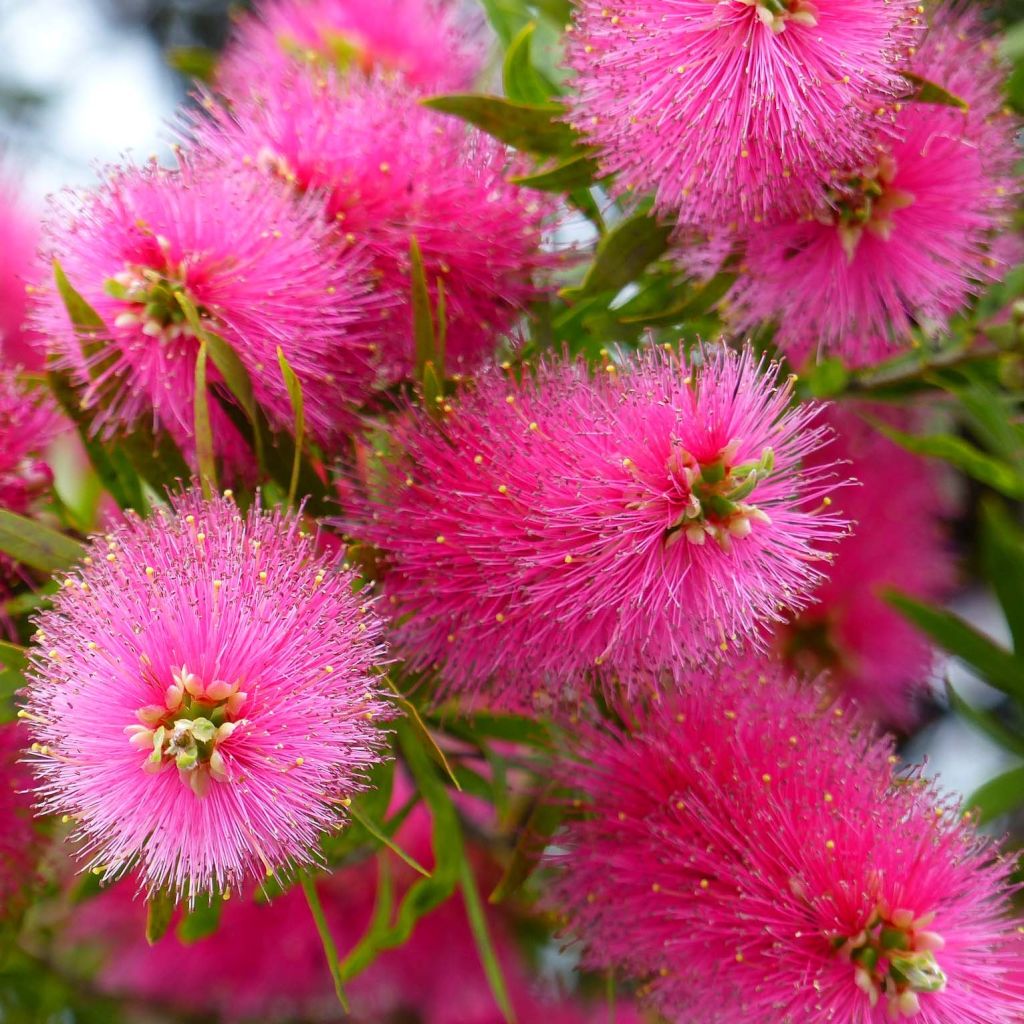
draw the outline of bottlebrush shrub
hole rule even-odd
[[[837,169],[858,166],[873,153],[876,132],[892,125],[894,102],[907,91],[898,69],[920,37],[920,10],[911,0],[792,0],[728,0],[711,6],[700,0],[582,0],[569,39],[569,62],[576,74],[571,122],[599,149],[604,172],[618,174],[617,189],[653,193],[659,210],[687,224],[746,222],[802,212],[818,204],[822,182],[831,179]]]
[[[384,307],[371,289],[366,259],[351,246],[341,247],[319,222],[314,204],[296,201],[274,190],[252,173],[232,174],[183,162],[175,171],[151,165],[110,169],[98,189],[70,197],[52,216],[43,245],[48,256],[57,260],[73,287],[103,320],[104,328],[85,337],[74,327],[57,288],[40,288],[34,322],[47,337],[58,366],[68,369],[84,392],[84,402],[94,413],[93,426],[106,436],[132,428],[142,417],[152,417],[187,453],[194,449],[195,363],[202,331],[220,335],[231,347],[251,375],[255,397],[278,429],[291,429],[294,419],[290,397],[278,366],[278,347],[304,382],[305,417],[312,435],[323,442],[335,439],[355,424],[353,407],[365,400],[373,379],[368,355],[382,328]],[[237,462],[248,459],[234,425],[216,401],[209,404],[218,453]]]
[[[778,318],[777,342],[798,365],[818,352],[839,352],[852,361],[878,360],[895,347],[907,346],[912,325],[941,329],[980,284],[997,279],[1002,269],[991,243],[1008,226],[1014,189],[1013,164],[1021,155],[1014,138],[1019,124],[1003,106],[1002,83],[1005,73],[994,44],[983,36],[976,14],[946,15],[939,18],[910,65],[915,73],[948,89],[967,104],[966,111],[943,103],[904,103],[895,120],[895,136],[879,140],[874,153],[830,190],[827,208],[771,226],[753,226],[745,234],[743,274],[732,296],[736,326],[744,331],[767,319]]]
[[[352,591],[352,575],[318,554],[297,519],[281,511],[265,512],[257,505],[244,517],[228,496],[207,501],[189,491],[147,521],[130,514],[123,525],[92,541],[82,566],[66,577],[52,608],[37,619],[24,718],[30,723],[40,807],[73,820],[87,865],[109,880],[137,867],[147,891],[169,890],[182,899],[241,885],[248,876],[278,875],[316,859],[318,836],[344,822],[343,799],[362,787],[364,772],[380,758],[385,736],[373,721],[390,715],[373,671],[383,657],[377,616]]]
[[[242,16],[218,68],[217,86],[235,101],[263,92],[270,83],[280,83],[297,63],[303,63],[318,71],[332,70],[348,76],[375,74],[427,93],[468,88],[482,65],[483,49],[475,33],[450,0],[356,0],[265,0],[254,13]]]
[[[586,729],[575,756],[561,769],[565,782],[582,791],[582,815],[565,830],[557,891],[571,933],[581,935],[590,967],[624,966],[646,980],[645,991],[671,1022],[846,1022],[872,1024],[909,1017],[931,1024],[1008,1024],[1019,1019],[1021,994],[1016,973],[1018,934],[1006,914],[1011,864],[1000,859],[951,803],[918,775],[896,775],[890,744],[861,722],[827,706],[813,687],[793,685],[776,665],[731,665],[714,674],[690,676],[680,696],[634,721],[630,734]]]
[[[627,685],[758,638],[760,628],[807,602],[808,592],[823,578],[813,563],[825,564],[824,544],[844,534],[845,524],[822,504],[837,484],[837,472],[826,463],[804,473],[800,461],[826,444],[827,432],[810,426],[813,407],[789,408],[789,386],[778,381],[778,369],[744,352],[706,349],[691,364],[655,350],[591,380],[583,363],[547,360],[520,382],[496,369],[481,375],[440,426],[425,414],[413,414],[393,425],[394,443],[404,453],[364,527],[355,528],[383,552],[384,589],[397,617],[395,634],[404,656],[415,669],[441,668],[442,692],[459,691],[506,707],[582,698],[591,675]]]
[[[346,89],[332,76],[297,72],[267,95],[234,103],[230,111],[207,101],[208,117],[195,119],[191,128],[198,154],[207,154],[231,166],[254,166],[275,180],[284,192],[298,195],[312,190],[322,198],[325,217],[345,237],[368,251],[379,290],[395,299],[396,316],[382,340],[378,359],[386,379],[410,372],[414,350],[409,248],[414,237],[422,253],[424,272],[436,306],[442,286],[446,329],[445,357],[452,371],[472,370],[495,350],[497,338],[512,331],[528,303],[542,295],[540,274],[561,261],[541,244],[555,208],[550,196],[514,185],[508,178],[518,167],[506,148],[472,127],[422,107],[414,94],[379,82],[352,84]]]
[[[845,488],[835,496],[835,510],[852,522],[852,533],[836,545],[836,556],[810,603],[792,621],[779,627],[776,640],[783,657],[795,668],[813,677],[827,671],[833,685],[891,725],[907,726],[914,721],[918,700],[926,694],[935,655],[925,638],[883,600],[882,590],[893,587],[922,600],[939,600],[950,591],[954,574],[943,517],[955,511],[942,486],[945,481],[938,467],[896,445],[861,417],[865,415],[904,430],[921,425],[921,415],[850,403],[830,405],[819,418],[833,430],[834,441],[824,458],[820,450],[807,456],[810,464],[835,458],[848,459],[849,471],[859,486]]]

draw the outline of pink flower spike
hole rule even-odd
[[[631,735],[589,727],[560,773],[565,785],[581,791],[581,811],[556,842],[556,900],[582,944],[584,965],[596,969],[620,967],[645,982],[643,991],[672,1024],[775,1024],[782,1022],[881,1024],[904,1018],[924,1024],[1015,1024],[1024,1001],[1019,965],[1019,935],[1010,914],[1012,858],[1003,859],[954,806],[918,775],[896,777],[890,743],[877,738],[866,723],[823,701],[820,691],[791,681],[777,665],[750,663],[722,667],[715,675],[691,675],[677,698],[645,713]]]
[[[575,71],[578,96],[572,103],[571,121],[601,152],[603,171],[616,174],[618,191],[654,192],[657,208],[686,226],[753,222],[799,213],[819,203],[821,184],[840,168],[860,165],[873,151],[876,133],[891,128],[894,102],[907,91],[897,68],[917,42],[921,20],[914,0],[602,0],[580,0],[569,40],[568,62]]]
[[[87,866],[111,880],[137,865],[147,890],[167,889],[189,902],[202,893],[238,887],[249,876],[276,875],[316,860],[319,836],[343,823],[342,799],[362,787],[364,774],[381,756],[384,734],[371,722],[391,715],[373,671],[383,658],[378,617],[351,592],[353,575],[321,557],[295,517],[255,507],[244,517],[226,496],[206,503],[193,491],[147,521],[127,514],[123,525],[92,542],[88,558],[53,599],[54,609],[40,615],[27,694],[40,808],[74,817]],[[240,707],[224,694],[244,682],[248,697]],[[258,582],[265,571],[273,585]]]
[[[323,216],[349,241],[366,249],[380,291],[393,299],[395,319],[386,325],[377,361],[386,384],[411,370],[414,350],[410,282],[410,246],[414,236],[422,252],[425,274],[436,309],[442,285],[446,315],[446,360],[449,373],[472,371],[495,350],[499,337],[513,333],[525,307],[541,293],[543,272],[561,261],[543,246],[544,234],[555,213],[552,197],[514,185],[508,178],[521,168],[505,147],[466,124],[423,107],[415,95],[374,82],[354,84],[343,93],[333,78],[298,72],[264,98],[235,103],[230,111],[209,101],[187,128],[198,152],[228,166],[254,165],[289,193],[313,191],[323,203]]]
[[[453,92],[468,89],[482,66],[484,49],[477,26],[458,10],[458,3],[445,0],[264,0],[254,13],[240,19],[217,72],[217,87],[234,101],[269,92],[285,78],[296,64],[302,63],[319,72],[332,70],[341,78],[372,74],[408,86],[419,92]]]
[[[178,295],[193,306],[205,330],[223,337],[250,373],[256,398],[277,429],[290,430],[294,416],[276,356],[279,346],[303,384],[307,427],[319,442],[328,442],[356,424],[353,406],[363,403],[373,380],[368,357],[383,318],[378,298],[371,294],[366,260],[350,246],[341,249],[320,222],[315,208],[270,188],[255,173],[187,165],[173,172],[152,165],[111,169],[97,190],[66,198],[69,209],[54,212],[46,242],[48,254],[59,261],[69,280],[101,317],[108,331],[91,357],[85,355],[55,287],[40,289],[35,321],[49,338],[60,365],[72,372],[96,412],[95,427],[108,435],[132,428],[142,417],[153,417],[189,454],[194,446],[194,384],[198,337]],[[214,435],[220,455],[239,457],[240,437],[218,402],[211,401]],[[209,377],[218,382],[217,368],[210,363]]]
[[[394,427],[395,446],[406,453],[360,531],[384,553],[384,591],[395,608],[397,641],[414,669],[441,668],[442,689],[510,707],[578,701],[594,675],[610,686],[627,686],[748,643],[759,644],[766,624],[782,620],[784,609],[801,607],[822,576],[813,564],[824,558],[821,545],[844,534],[845,523],[824,508],[837,476],[828,465],[803,473],[800,462],[826,442],[827,434],[808,425],[815,409],[790,406],[790,386],[777,381],[777,367],[758,363],[750,353],[705,349],[690,366],[658,349],[590,380],[584,364],[553,359],[520,384],[495,369],[481,376],[440,427],[424,414],[412,415]]]
[[[845,459],[858,484],[835,495],[836,511],[852,522],[852,533],[838,542],[831,568],[807,607],[790,623],[778,627],[778,650],[795,669],[813,677],[826,670],[835,686],[890,725],[906,727],[915,719],[917,699],[925,695],[932,675],[933,651],[926,638],[885,602],[881,591],[893,587],[923,600],[940,600],[954,583],[952,559],[941,519],[953,510],[941,487],[943,479],[938,467],[894,444],[857,414],[863,412],[901,429],[911,429],[918,416],[884,408],[843,405],[832,405],[819,415],[819,422],[831,428],[835,438],[829,456]],[[822,460],[820,451],[808,456],[810,466]]]
[[[993,43],[983,36],[976,15],[940,18],[910,65],[913,71],[967,101],[968,111],[933,103],[907,102],[898,113],[894,138],[881,140],[876,153],[829,193],[829,204],[815,218],[796,217],[774,226],[751,227],[742,237],[745,269],[731,296],[734,323],[743,332],[772,317],[778,321],[777,342],[797,365],[818,354],[840,353],[854,363],[876,360],[909,343],[913,325],[932,335],[941,330],[978,287],[1000,276],[998,234],[1008,228],[1014,190],[1013,165],[1020,155],[1014,137],[1018,122],[1003,109],[1002,82],[1005,72]]]
[[[37,371],[43,367],[45,346],[43,339],[26,325],[28,306],[26,289],[34,269],[38,228],[22,205],[16,186],[5,180],[6,174],[0,180],[0,250],[4,255],[0,267],[0,364],[9,367],[22,366],[29,370]]]

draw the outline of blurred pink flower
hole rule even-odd
[[[235,102],[263,93],[286,77],[293,66],[303,62],[320,71],[334,70],[343,78],[355,72],[391,79],[423,92],[461,91],[469,88],[483,64],[484,50],[477,27],[451,0],[262,0],[255,13],[241,17],[218,68],[216,85]]]
[[[609,685],[632,684],[748,641],[759,643],[763,626],[782,619],[783,609],[801,607],[821,576],[812,563],[823,558],[821,544],[844,534],[844,522],[820,506],[837,481],[827,465],[803,473],[800,461],[827,441],[826,432],[809,427],[813,406],[790,407],[790,386],[777,381],[777,368],[724,349],[704,349],[690,366],[657,349],[590,381],[583,363],[551,360],[521,382],[496,370],[481,375],[440,426],[423,413],[397,421],[392,430],[402,456],[383,494],[366,511],[367,523],[352,528],[383,551],[383,590],[394,607],[396,639],[413,669],[441,668],[442,689],[510,706],[578,700],[593,674]]]
[[[23,736],[16,724],[1,724],[0,729],[0,855],[0,921],[7,919],[20,904],[25,891],[32,879],[36,857],[41,847],[40,836],[33,823],[30,796],[26,795],[32,780],[27,767],[21,761]]]
[[[0,364],[12,367],[21,366],[31,370],[38,370],[43,366],[45,346],[42,339],[26,326],[27,306],[26,285],[35,275],[35,262],[38,228],[22,205],[16,190],[11,183],[0,180],[0,248],[3,252],[3,258],[0,262]]]
[[[644,714],[632,735],[586,729],[577,756],[562,767],[564,782],[583,791],[582,814],[560,838],[558,899],[585,947],[584,964],[597,969],[620,965],[646,981],[652,1000],[672,1022],[775,1024],[782,1022],[877,1024],[909,1017],[926,1024],[1009,1024],[1018,1020],[1024,994],[1016,977],[1018,933],[1007,913],[1012,863],[996,853],[923,778],[894,776],[888,741],[877,739],[866,724],[827,706],[813,688],[791,683],[776,665],[726,665],[715,677],[693,676],[676,700]]]
[[[772,0],[580,0],[569,42],[568,62],[576,73],[577,98],[572,101],[572,122],[600,151],[603,171],[618,174],[617,190],[655,193],[657,209],[685,224],[718,224],[796,214],[819,203],[821,184],[840,168],[858,165],[872,154],[876,130],[892,123],[894,102],[907,88],[896,68],[918,40],[919,12],[914,0]]]
[[[879,359],[894,348],[907,345],[914,323],[928,330],[941,329],[978,286],[999,276],[999,261],[991,246],[995,235],[1008,226],[1013,165],[1019,154],[1014,140],[1015,120],[1003,110],[1002,83],[1004,72],[993,43],[982,36],[975,14],[940,18],[911,63],[912,71],[960,96],[970,105],[967,111],[935,103],[907,102],[896,117],[897,136],[879,144],[876,152],[829,194],[829,206],[815,216],[797,217],[775,226],[751,227],[746,234],[744,273],[732,294],[733,317],[739,330],[747,330],[766,319],[778,319],[777,341],[796,364],[818,353],[838,352],[858,361]]]
[[[224,338],[250,373],[255,396],[277,429],[291,429],[294,416],[276,355],[279,346],[303,384],[307,427],[319,441],[329,441],[356,422],[351,407],[364,400],[372,380],[368,351],[382,327],[379,300],[370,293],[366,262],[353,248],[339,248],[320,222],[313,203],[298,203],[266,185],[257,175],[188,166],[171,171],[152,166],[110,169],[97,190],[70,197],[51,219],[45,246],[61,265],[72,285],[103,319],[106,329],[87,356],[55,287],[41,288],[35,318],[58,358],[84,389],[97,429],[111,435],[150,415],[189,453],[194,445],[194,382],[198,339],[176,295],[189,299],[207,330]],[[213,431],[220,455],[238,455],[239,434],[218,402],[210,401]],[[209,379],[221,379],[211,361]]]
[[[387,379],[409,371],[413,362],[410,249],[412,237],[418,242],[435,308],[443,283],[448,370],[471,370],[495,350],[499,337],[512,331],[527,304],[539,294],[537,273],[559,261],[542,247],[543,233],[555,209],[549,196],[513,185],[507,176],[517,168],[505,147],[472,127],[421,106],[414,95],[375,82],[355,84],[343,93],[331,77],[298,72],[263,99],[235,103],[230,112],[208,100],[207,117],[195,116],[190,127],[198,152],[230,165],[252,165],[278,180],[284,189],[319,194],[327,218],[350,243],[359,243],[370,254],[379,289],[395,300],[397,322],[390,326],[379,358]]]
[[[314,542],[291,516],[254,507],[244,518],[227,496],[208,502],[189,492],[147,521],[126,513],[125,524],[92,541],[85,563],[67,577],[50,610],[39,616],[26,699],[41,809],[73,818],[87,865],[111,880],[136,867],[147,890],[168,889],[187,901],[206,891],[237,887],[250,875],[282,874],[316,859],[318,837],[344,820],[341,800],[362,786],[363,772],[380,758],[384,734],[370,720],[389,715],[372,670],[382,656],[376,615],[352,593],[352,575],[330,560],[316,557]]]
[[[925,693],[932,673],[933,651],[926,638],[883,600],[881,590],[892,587],[924,600],[939,600],[953,583],[953,564],[940,519],[950,506],[940,487],[941,478],[936,466],[896,445],[858,416],[857,408],[899,429],[910,429],[916,416],[878,407],[832,406],[820,414],[820,421],[833,429],[835,440],[828,454],[850,461],[849,470],[860,486],[844,489],[836,498],[836,511],[853,523],[853,534],[839,541],[829,573],[814,594],[814,602],[778,631],[778,647],[792,666],[813,677],[826,670],[842,691],[890,724],[906,726],[915,718],[915,699]],[[819,451],[807,457],[809,466],[821,460]]]

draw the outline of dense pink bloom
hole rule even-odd
[[[813,676],[826,669],[843,691],[892,724],[906,725],[913,719],[915,699],[926,692],[934,659],[928,639],[882,600],[881,590],[892,587],[924,600],[938,600],[952,583],[953,568],[940,518],[949,506],[941,491],[937,468],[887,439],[847,406],[831,406],[820,415],[823,422],[833,429],[836,440],[830,454],[847,460],[859,486],[844,489],[836,497],[836,510],[853,523],[853,533],[838,543],[835,561],[814,595],[815,602],[804,609],[794,622],[779,628],[779,648],[795,667]],[[914,417],[871,406],[864,411],[902,429],[912,429]],[[807,457],[810,465],[821,459],[818,452]]]
[[[394,79],[419,91],[435,92],[458,91],[468,88],[482,65],[483,51],[473,27],[449,0],[264,0],[255,13],[241,18],[218,69],[217,85],[235,101],[266,91],[285,77],[297,61],[345,75],[356,72]]]
[[[444,686],[515,705],[578,694],[590,673],[626,683],[752,639],[786,607],[800,607],[821,577],[814,567],[821,543],[843,534],[843,522],[819,508],[836,475],[824,466],[803,474],[799,462],[827,440],[824,431],[809,427],[813,407],[789,408],[790,387],[778,385],[776,367],[757,363],[750,353],[705,350],[691,366],[658,349],[592,381],[582,363],[551,361],[519,383],[497,371],[488,372],[439,427],[424,414],[401,422],[393,430],[405,455],[364,530],[385,557],[384,591],[393,603],[402,651],[414,668],[441,666]]]
[[[224,905],[217,934],[187,945],[170,936],[152,948],[144,941],[144,909],[124,882],[81,909],[72,927],[77,940],[101,945],[108,953],[98,979],[103,990],[116,995],[130,995],[195,1013],[212,1013],[227,1021],[336,1020],[340,1015],[323,951],[302,892],[294,888],[268,903],[237,896]],[[503,1024],[477,953],[461,899],[453,897],[421,919],[406,944],[385,953],[345,987],[358,1024],[398,1024],[411,1016],[420,1024]],[[557,1006],[535,991],[509,932],[508,921],[492,908],[488,922],[514,1006],[522,1022],[544,1021],[554,1024],[596,1024],[607,1020],[607,1009],[587,1011],[583,1005],[567,1001]],[[319,882],[318,889],[334,939],[344,951],[356,945],[371,919],[378,879],[378,862],[372,859],[342,869]],[[400,829],[396,840],[422,863],[431,866],[429,814],[420,802]],[[400,896],[415,876],[397,864],[397,888]],[[639,1024],[629,1008],[619,1007],[617,1024]]]
[[[0,508],[23,515],[29,512],[33,501],[52,484],[52,473],[43,459],[46,447],[59,432],[63,421],[49,393],[41,389],[31,389],[20,381],[12,371],[0,369]]]
[[[443,281],[447,324],[447,360],[450,370],[469,369],[494,351],[499,336],[512,330],[528,302],[537,296],[536,273],[555,261],[541,246],[544,229],[554,207],[548,197],[512,184],[506,175],[515,169],[504,146],[464,123],[428,110],[412,95],[374,82],[360,84],[343,94],[331,78],[298,73],[265,98],[234,105],[231,113],[208,102],[209,117],[192,125],[198,148],[226,162],[251,164],[280,179],[284,187],[321,192],[327,217],[349,239],[361,243],[371,255],[381,291],[394,296],[400,306],[381,355],[387,376],[409,369],[413,354],[409,242],[415,237],[423,253],[425,273],[436,305],[439,281]]]
[[[658,208],[687,224],[753,220],[800,211],[818,203],[821,185],[839,168],[856,166],[872,153],[875,131],[892,121],[891,102],[907,88],[895,68],[916,41],[918,16],[913,0],[670,0],[581,0],[570,39],[569,62],[577,73],[572,122],[601,150],[604,171],[618,174],[617,188],[655,193]]]
[[[290,429],[294,418],[276,355],[279,346],[303,384],[306,421],[314,437],[325,442],[353,424],[351,406],[362,401],[373,381],[368,352],[383,323],[379,299],[370,293],[365,258],[350,247],[340,249],[322,226],[312,203],[296,203],[251,173],[228,174],[223,168],[198,170],[185,164],[173,172],[153,166],[109,170],[99,189],[70,198],[69,209],[56,211],[46,244],[74,286],[105,322],[106,334],[88,358],[54,287],[41,293],[37,320],[63,365],[71,369],[96,411],[95,426],[110,434],[150,415],[187,451],[194,445],[194,380],[198,340],[174,294],[180,290],[197,309],[206,329],[228,341],[251,375],[256,398],[278,429]],[[237,435],[226,413],[211,399],[214,433],[220,453],[228,454]],[[210,379],[220,379],[211,362]]]
[[[22,739],[19,728],[13,724],[2,724],[0,728],[0,852],[0,922],[11,913],[31,880],[34,862],[40,846],[40,837],[32,821],[31,800],[26,794],[31,784],[31,777],[26,766],[20,763]]]
[[[582,788],[584,814],[565,831],[558,896],[573,930],[585,941],[585,964],[597,968],[619,965],[647,980],[653,1000],[672,1022],[775,1024],[877,1024],[909,1017],[926,1024],[1008,1024],[1019,1020],[1024,994],[1014,974],[1018,936],[1006,913],[1011,863],[1005,861],[920,777],[897,778],[889,761],[891,745],[822,700],[814,688],[791,684],[775,665],[726,666],[716,678],[692,677],[677,701],[654,708],[631,736],[592,729],[563,773],[568,784]]]
[[[1014,142],[1014,121],[1002,108],[1002,73],[993,44],[981,36],[973,15],[956,21],[943,20],[933,29],[911,64],[914,71],[968,101],[968,113],[950,106],[916,102],[905,103],[896,120],[898,136],[885,144],[828,197],[831,205],[814,217],[795,218],[777,226],[752,227],[745,237],[745,273],[733,293],[735,320],[745,330],[770,317],[779,319],[778,342],[797,362],[816,352],[838,351],[857,359],[882,357],[888,349],[906,344],[913,324],[934,331],[961,307],[978,284],[999,277],[999,261],[991,249],[992,236],[1007,225],[1013,165],[1019,154]]]
[[[68,576],[50,611],[39,616],[27,701],[42,809],[74,818],[85,858],[109,880],[137,865],[148,890],[166,887],[188,899],[205,890],[237,886],[250,874],[278,873],[315,860],[318,836],[343,821],[340,801],[362,785],[362,771],[378,758],[383,735],[370,721],[386,712],[372,671],[381,656],[377,618],[352,592],[352,575],[316,553],[314,540],[300,531],[300,520],[254,508],[244,518],[227,497],[207,502],[191,492],[146,522],[128,514],[123,525],[91,542],[86,563]]]
[[[9,366],[20,365],[33,370],[39,369],[43,362],[43,341],[25,326],[27,307],[26,284],[33,271],[37,238],[37,228],[22,208],[15,190],[10,184],[0,180],[0,248],[3,252],[3,258],[0,262],[0,357],[0,362]]]

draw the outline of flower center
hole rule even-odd
[[[746,538],[752,531],[754,522],[769,523],[770,519],[762,510],[744,500],[752,494],[760,481],[770,475],[774,465],[774,456],[771,448],[765,448],[759,460],[733,464],[738,442],[733,441],[721,451],[715,460],[705,463],[700,462],[680,445],[676,446],[669,458],[667,468],[683,506],[682,511],[666,530],[665,547],[670,547],[682,538],[700,547],[710,537],[726,552],[731,550],[733,538]]]
[[[934,918],[933,912],[916,918],[911,910],[901,909],[889,912],[887,908],[879,907],[873,913],[867,927],[853,938],[836,937],[833,941],[837,953],[853,965],[855,983],[867,996],[873,1009],[884,996],[890,1018],[913,1017],[921,1012],[919,993],[939,992],[945,988],[947,980],[934,955],[945,945],[942,935],[926,930]]]
[[[739,0],[746,6],[754,7],[758,18],[777,35],[785,31],[788,22],[813,27],[818,24],[818,10],[810,0]]]
[[[176,295],[185,291],[182,274],[171,274],[146,266],[127,264],[124,270],[105,282],[105,291],[126,304],[126,309],[115,318],[114,325],[120,328],[140,328],[143,334],[165,343],[195,336]]]
[[[183,665],[173,673],[173,683],[166,689],[164,704],[146,705],[135,712],[140,724],[129,725],[124,731],[133,747],[150,752],[142,767],[148,772],[159,772],[172,763],[177,767],[181,779],[200,797],[206,795],[211,781],[228,782],[228,770],[220,745],[228,739],[240,723],[238,716],[247,700],[247,694],[239,690],[239,682],[229,683],[218,679],[206,685]]]
[[[912,205],[915,199],[912,193],[893,187],[897,169],[895,161],[891,156],[883,156],[875,166],[863,170],[861,174],[847,179],[840,188],[830,191],[829,196],[832,212],[826,221],[836,226],[848,261],[852,261],[858,245],[866,230],[885,240],[889,240],[893,227],[892,215],[898,210]]]

